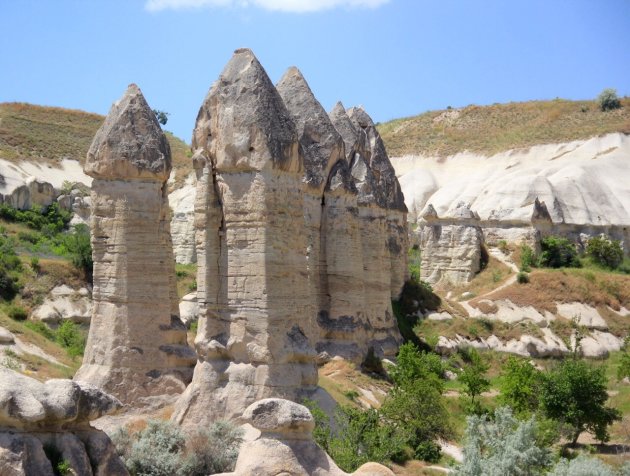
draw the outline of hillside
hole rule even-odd
[[[51,162],[58,164],[65,158],[77,160],[82,163],[93,138],[105,118],[101,115],[63,108],[38,106],[24,103],[0,103],[0,158],[10,161]],[[171,148],[176,183],[181,183],[191,169],[189,146],[185,142],[166,131]]]
[[[596,101],[573,101],[560,99],[545,101],[518,102],[485,106],[470,105],[464,108],[430,111],[414,117],[396,119],[379,125],[378,129],[385,143],[390,157],[399,157],[407,154],[446,157],[467,150],[471,152],[487,155],[515,148],[525,148],[540,144],[547,144],[586,139],[604,134],[618,132],[630,133],[630,97],[621,99],[622,108],[602,113]]]

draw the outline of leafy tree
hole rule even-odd
[[[459,476],[532,476],[541,474],[550,462],[550,454],[548,450],[538,446],[536,442],[536,419],[532,416],[528,421],[520,422],[512,415],[512,411],[507,407],[496,408],[493,421],[486,415],[468,417],[465,435],[465,445],[463,449],[464,459],[463,463],[456,468],[452,474]]]
[[[489,366],[482,358],[478,351],[471,347],[468,351],[468,356],[469,362],[460,373],[458,379],[464,386],[463,393],[470,398],[470,406],[469,411],[472,413],[481,413],[481,407],[480,402],[475,399],[490,388],[490,383],[486,376]]]
[[[156,118],[161,125],[166,125],[168,121],[168,116],[171,114],[169,113],[161,110],[153,109],[153,113],[155,114]]]
[[[590,257],[597,263],[605,267],[612,269],[618,268],[623,261],[623,249],[619,240],[611,240],[611,239],[603,235],[591,238],[588,242],[586,250],[586,254]]]
[[[64,320],[55,332],[55,341],[63,347],[67,349],[68,354],[72,357],[83,355],[86,342],[86,338],[84,333],[78,325],[69,320]]]
[[[523,415],[529,414],[535,412],[539,405],[539,397],[542,380],[542,373],[532,365],[529,361],[512,356],[510,356],[504,367],[503,377],[501,385],[501,391],[500,400],[514,410],[516,414]]]
[[[567,359],[561,363],[553,370],[543,375],[540,398],[543,409],[548,417],[571,426],[572,432],[572,444],[575,445],[581,433],[587,431],[593,433],[598,440],[605,442],[609,440],[608,427],[615,421],[621,419],[621,413],[616,409],[604,406],[608,399],[606,375],[604,367],[594,368],[582,360],[574,359]]]
[[[330,439],[327,446],[329,454],[341,469],[351,473],[364,463],[371,461],[380,462],[386,462],[403,453],[405,445],[405,438],[394,428],[384,424],[378,411],[374,409],[364,410],[347,407],[339,407],[335,415],[335,420],[338,430],[337,434]]]
[[[617,95],[616,89],[610,88],[606,88],[599,94],[597,99],[601,109],[603,111],[613,110],[621,107],[620,101]]]
[[[549,236],[541,240],[541,247],[542,251],[540,259],[542,265],[548,267],[554,268],[567,267],[580,267],[581,264],[578,258],[577,252],[574,244],[567,239],[555,236]]]

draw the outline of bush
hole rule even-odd
[[[542,251],[540,259],[542,266],[554,268],[567,267],[582,267],[578,257],[575,245],[565,238],[554,236],[549,236],[541,240],[541,247]]]
[[[594,261],[602,266],[612,269],[615,269],[619,267],[623,261],[623,249],[619,240],[612,240],[604,235],[591,238],[588,242],[586,249],[586,254]]]
[[[611,88],[606,88],[599,94],[597,100],[602,111],[614,110],[621,107],[621,104],[615,89]]]
[[[66,241],[66,246],[72,257],[72,262],[74,266],[84,271],[87,279],[91,282],[92,281],[93,263],[89,228],[83,224],[79,224],[74,227],[73,233],[67,236]]]
[[[526,284],[530,282],[530,279],[529,274],[523,271],[519,271],[516,277],[518,283],[522,284]]]
[[[12,319],[18,321],[24,321],[27,319],[28,315],[27,311],[23,307],[16,305],[10,305],[7,311],[7,315]]]
[[[468,417],[465,435],[465,445],[463,449],[464,459],[463,463],[456,468],[452,474],[456,476],[472,476],[489,475],[514,476],[542,474],[550,462],[550,455],[548,450],[537,445],[536,438],[536,421],[534,417],[527,421],[521,422],[514,418],[511,411],[508,407],[496,408],[493,421],[485,415]]]
[[[55,341],[55,332],[49,327],[44,323],[40,321],[28,321],[24,323],[25,327],[31,330],[40,334],[49,340]]]
[[[131,475],[172,476],[197,476],[232,471],[237,457],[243,431],[227,422],[217,421],[207,430],[189,435],[188,440],[174,423],[166,421],[149,420],[146,428],[131,436],[126,428],[120,428],[111,437],[118,453]]]
[[[598,459],[589,457],[583,454],[579,454],[574,460],[569,460],[562,458],[548,474],[548,476],[616,476],[624,473],[618,473]]]
[[[69,320],[64,320],[55,332],[55,339],[62,347],[66,348],[68,354],[72,357],[83,355],[86,343],[86,339],[84,333],[78,325]]]

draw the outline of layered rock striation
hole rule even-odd
[[[197,176],[195,215],[199,325],[195,343],[198,359],[192,383],[178,402],[173,419],[185,425],[196,425],[219,418],[238,419],[246,407],[260,398],[275,397],[297,400],[315,390],[317,383],[316,352],[325,351],[360,361],[372,346],[381,356],[394,354],[401,339],[391,309],[391,298],[397,296],[405,279],[406,210],[395,175],[372,121],[357,127],[343,110],[354,143],[362,144],[363,155],[354,152],[358,145],[346,150],[346,140],[317,100],[297,68],[290,68],[275,88],[251,50],[239,49],[211,88],[199,112],[193,136],[193,160]],[[352,160],[361,161],[362,179],[353,178],[352,167]]]
[[[192,383],[178,402],[174,419],[185,424],[200,424],[220,418],[237,419],[253,401],[270,396],[297,399],[317,385],[315,353],[308,336],[312,323],[310,317],[312,304],[306,253],[307,245],[302,188],[304,163],[296,129],[281,98],[262,67],[250,50],[242,49],[237,51],[209,92],[200,110],[193,136],[194,164],[198,175],[195,211],[198,269],[198,301],[200,317],[195,345],[198,359]]]
[[[0,474],[9,476],[51,476],[58,474],[57,465],[62,462],[66,463],[73,474],[89,476],[124,476],[128,474],[112,443],[105,433],[90,426],[89,422],[102,416],[116,412],[123,406],[117,399],[86,383],[62,379],[50,380],[44,383],[0,366]]]
[[[195,354],[186,344],[186,330],[179,318],[175,282],[173,251],[169,228],[170,213],[165,185],[171,169],[170,147],[153,113],[136,85],[130,85],[122,99],[113,105],[104,123],[97,133],[90,148],[85,165],[85,172],[93,178],[91,199],[92,205],[91,225],[94,268],[93,307],[91,322],[83,363],[74,379],[90,382],[133,406],[149,403],[152,396],[181,393],[190,380]]]

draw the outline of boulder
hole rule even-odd
[[[79,324],[86,324],[90,322],[92,311],[92,301],[86,288],[82,288],[75,290],[66,285],[61,285],[52,289],[47,297],[41,305],[34,309],[31,316],[33,319],[40,320],[50,325],[57,325],[63,320],[70,320]]]
[[[91,427],[88,422],[105,415],[116,413],[123,406],[119,400],[84,382],[61,379],[50,380],[43,383],[0,366],[0,474],[14,476],[44,476],[56,474],[56,465],[62,461],[66,462],[74,473],[88,476],[129,475],[106,434]]]
[[[313,441],[312,432],[315,425],[313,417],[307,408],[296,403],[281,399],[269,398],[254,403],[245,410],[242,419],[261,432],[257,439],[244,443],[239,453],[234,472],[230,473],[223,473],[223,476],[244,476],[254,475],[265,476],[280,475],[303,476],[343,476],[348,474],[339,469],[332,459]],[[374,463],[366,463],[352,475],[393,476],[394,473],[382,465]]]

